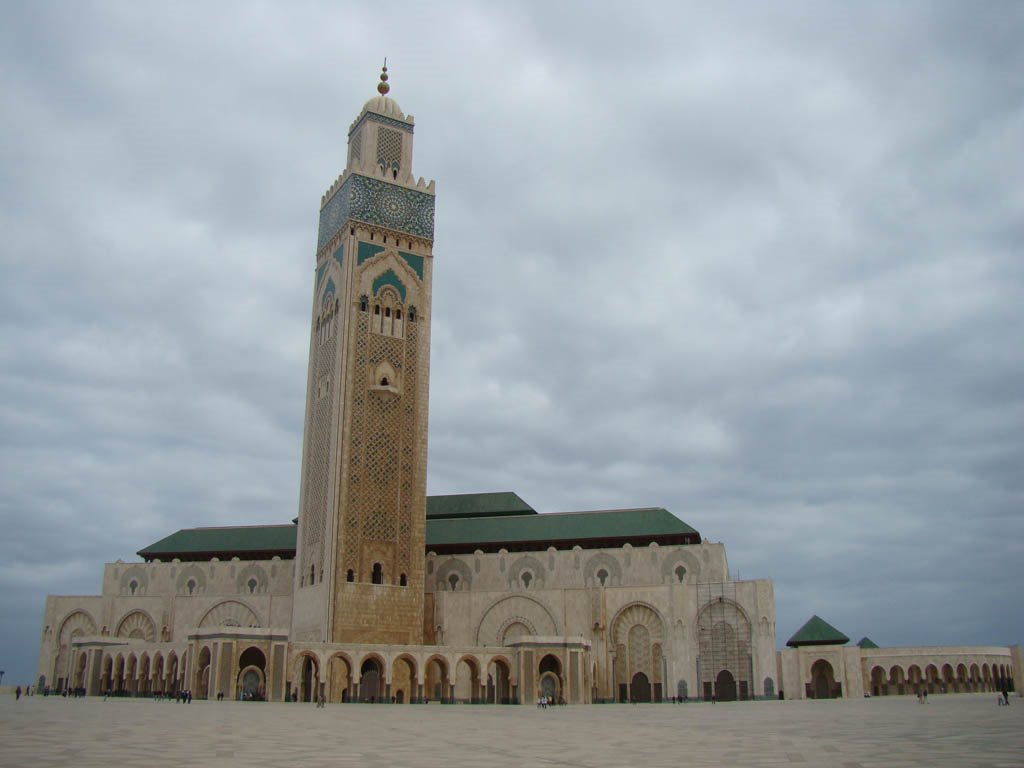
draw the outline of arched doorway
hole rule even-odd
[[[733,701],[737,700],[737,688],[735,678],[729,670],[721,670],[716,677],[715,686],[715,696],[717,701]]]
[[[163,681],[164,677],[164,659],[161,653],[158,652],[154,657],[152,667],[152,674],[151,691],[156,695],[162,695],[164,691]]]
[[[350,702],[352,681],[351,676],[351,669],[348,659],[340,655],[336,654],[329,659],[327,666],[327,700],[334,702]]]
[[[832,665],[826,660],[820,659],[811,666],[811,680],[809,694],[808,698],[821,699],[834,698],[836,687]]]
[[[539,676],[539,682],[538,689],[541,695],[546,697],[550,702],[558,702],[562,700],[563,686],[561,676],[561,662],[555,655],[547,654],[541,661],[538,668]]]
[[[721,595],[706,604],[698,615],[696,630],[699,647],[698,669],[704,698],[710,698],[713,690],[717,700],[723,700],[718,690],[718,676],[721,671],[728,671],[735,682],[736,700],[748,700],[755,689],[753,672],[752,637],[751,623],[740,606],[733,601]]]
[[[113,659],[108,655],[104,655],[102,663],[102,670],[100,684],[101,693],[106,694],[113,689],[112,677],[113,673]]]
[[[381,700],[384,679],[382,666],[379,660],[375,658],[368,658],[362,663],[359,687],[360,701],[374,703]]]
[[[137,688],[137,669],[138,663],[135,654],[130,654],[126,660],[125,679],[126,690],[128,695],[135,695]],[[83,661],[84,663],[84,654]]]
[[[933,664],[928,664],[925,670],[926,683],[926,689],[929,694],[936,693],[938,688],[938,668]]]
[[[480,678],[479,669],[476,663],[472,658],[464,657],[455,666],[455,697],[456,701],[475,703],[479,702]]]
[[[137,689],[137,693],[141,695],[147,695],[151,692],[149,686],[150,680],[150,675],[151,659],[145,651],[140,657],[139,665]]]
[[[86,677],[87,653],[83,651],[79,655],[74,676],[74,687],[78,689],[86,687]]]
[[[896,694],[901,695],[906,694],[905,679],[903,670],[899,665],[895,665],[890,669],[889,680],[890,687],[895,689]]]
[[[913,663],[908,669],[908,681],[910,685],[910,692],[916,695],[922,692],[922,672],[920,667]]]
[[[688,682],[681,678],[677,683],[676,695],[678,700],[683,701],[688,701],[689,698],[688,693]]]
[[[488,703],[507,704],[511,702],[510,668],[504,659],[494,659],[488,667],[487,698]]]
[[[641,603],[634,603],[626,607],[616,615],[612,623],[611,636],[615,645],[612,660],[612,674],[614,689],[610,692],[621,701],[639,700],[632,690],[632,681],[642,672],[642,678],[647,681],[647,689],[643,694],[647,700],[660,701],[663,695],[662,664],[662,650],[665,634],[663,618],[651,607]]]
[[[435,657],[429,660],[426,667],[426,680],[424,694],[424,698],[428,700],[443,701],[447,699],[449,695],[447,688],[447,670],[446,666],[441,659]]]
[[[412,702],[417,699],[415,662],[412,658],[405,656],[399,656],[392,665],[392,679],[391,692],[394,703],[400,703]]]
[[[319,679],[318,666],[316,659],[312,656],[307,654],[302,656],[300,679],[299,699],[304,702],[312,702],[316,700],[318,691],[317,691]]]
[[[168,654],[165,670],[164,690],[169,694],[176,694],[178,690],[178,657],[173,651]]]
[[[114,662],[113,681],[112,687],[114,692],[118,695],[121,695],[124,689],[124,659],[122,655],[118,654]]]
[[[647,703],[651,701],[651,687],[647,676],[642,672],[638,672],[631,678],[630,690],[632,701],[636,703]]]
[[[208,695],[211,657],[211,652],[209,647],[204,647],[200,652],[196,666],[195,681],[193,688],[195,698],[206,699]]]
[[[952,665],[948,663],[943,665],[942,672],[942,676],[943,684],[941,690],[942,693],[948,693],[954,690],[953,683],[954,685],[954,673]]]
[[[266,659],[262,650],[256,647],[249,647],[239,656],[237,686],[239,698],[248,701],[264,701],[266,696],[265,679]]]

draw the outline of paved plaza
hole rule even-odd
[[[604,705],[552,708],[485,706],[329,705],[321,711],[310,704],[218,702],[195,701],[191,705],[143,700],[32,698],[17,702],[6,696],[0,703],[0,766],[176,766],[403,767],[560,766],[585,768],[639,766],[838,766],[842,768],[918,766],[1024,766],[1024,701],[1014,698],[1010,707],[997,707],[995,695],[932,696],[925,706],[911,696],[882,699],[670,705]]]

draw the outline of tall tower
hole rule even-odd
[[[292,640],[346,643],[420,644],[423,634],[425,508],[434,185],[411,175],[414,122],[388,94],[386,66],[378,86],[379,95],[367,101],[348,133],[347,166],[322,199],[316,255],[292,623]]]

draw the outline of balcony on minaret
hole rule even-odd
[[[382,362],[376,368],[373,375],[369,389],[371,393],[379,397],[387,399],[393,399],[398,398],[401,394],[401,390],[399,378],[392,366],[386,362]]]

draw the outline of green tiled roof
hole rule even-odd
[[[565,549],[578,544],[585,548],[621,545],[628,542],[636,546],[645,546],[651,542],[688,544],[701,542],[699,533],[663,508],[652,508],[545,514],[538,514],[513,493],[429,497],[433,514],[427,517],[426,548],[441,554],[506,549],[517,551],[555,547]],[[293,558],[296,550],[297,525],[269,525],[182,529],[139,551],[138,555],[146,560],[161,559],[203,560],[213,557],[267,558],[277,555],[283,558]],[[489,508],[493,516],[484,516]]]
[[[289,524],[279,525],[198,528],[180,530],[141,550],[137,554],[147,560],[156,558],[169,559],[176,557],[183,559],[208,559],[215,556],[222,557],[263,555],[269,558],[276,555],[286,558],[294,557],[296,546],[296,526]]]
[[[856,645],[863,649],[877,649],[880,647],[873,641],[865,636],[858,641]]]
[[[427,520],[427,549],[442,553],[468,552],[478,548],[484,551],[494,551],[503,547],[510,550],[523,550],[549,547],[566,548],[578,544],[584,547],[619,546],[627,541],[639,547],[656,540],[662,543],[699,543],[701,537],[697,531],[661,507],[637,509],[525,515],[498,517],[475,517]]]
[[[787,641],[786,646],[795,647],[813,645],[841,645],[849,642],[849,638],[815,614]]]
[[[490,517],[537,514],[534,509],[513,492],[493,492],[468,494],[427,496],[426,513],[428,520],[447,518],[459,518],[483,516]]]

